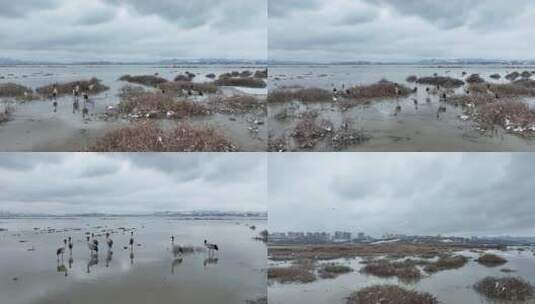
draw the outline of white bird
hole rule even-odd
[[[207,240],[204,240],[204,245],[208,250],[209,254],[215,250],[216,251],[218,251],[218,247],[217,244],[212,244],[207,242]]]
[[[58,248],[56,252],[58,261],[59,261],[59,255],[60,257],[60,254],[63,261],[63,257],[67,246],[67,241],[68,240],[64,239],[64,246],[59,248]]]
[[[174,241],[175,240],[174,236],[171,236],[171,242],[172,252],[175,257],[179,255],[179,254],[181,255],[183,254],[183,250],[181,246],[175,244]]]

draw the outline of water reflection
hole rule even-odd
[[[108,268],[110,263],[112,261],[113,253],[113,252],[110,248],[107,252],[106,258],[105,262],[106,260],[106,268]]]
[[[172,262],[171,269],[171,273],[174,274],[175,267],[179,265],[183,262],[183,258],[181,257],[177,258],[175,258]]]
[[[87,265],[87,273],[90,273],[90,270],[92,266],[98,265],[99,261],[98,253],[94,253],[96,254],[91,254],[90,259]]]
[[[68,275],[68,270],[63,261],[62,259],[61,263],[58,259],[57,270],[57,272],[63,272],[65,277],[69,276]]]
[[[204,269],[206,269],[208,265],[214,264],[212,265],[218,264],[219,258],[215,257],[212,257],[208,256],[210,257],[205,258],[203,262]]]

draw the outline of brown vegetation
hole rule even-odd
[[[362,100],[364,99],[366,100],[380,98],[388,98],[403,97],[407,96],[411,94],[411,89],[405,86],[394,83],[387,80],[382,80],[374,84],[368,85],[363,85],[355,86],[349,89],[345,92],[349,98]]]
[[[307,264],[293,264],[292,266],[286,267],[272,267],[268,269],[268,279],[276,281],[282,283],[309,283],[315,281],[317,278],[313,271],[313,267]]]
[[[439,302],[435,297],[430,294],[406,289],[393,285],[375,285],[360,290],[352,294],[347,300],[346,304],[425,304],[438,304]]]
[[[462,86],[465,84],[464,81],[457,79],[449,77],[436,76],[434,77],[428,77],[418,78],[417,83],[421,84],[439,86],[446,88],[457,88]]]
[[[267,99],[269,103],[288,102],[292,101],[311,102],[323,102],[332,100],[332,94],[328,91],[323,89],[317,88],[303,88],[305,89],[291,90],[271,90],[268,94],[268,99]]]
[[[521,134],[535,131],[535,110],[531,108],[528,104],[518,101],[499,101],[501,102],[490,103],[480,108],[478,120],[484,127],[491,129],[496,125],[498,125],[513,133],[517,133]]]
[[[338,151],[342,150],[348,147],[353,145],[362,144],[362,143],[370,140],[372,136],[365,134],[361,131],[357,130],[353,127],[353,121],[350,119],[345,119],[340,128],[335,130],[332,136],[332,144],[334,149]]]
[[[257,70],[254,75],[255,78],[259,78],[266,79],[268,76],[268,69],[263,69],[265,70]]]
[[[466,78],[466,82],[470,84],[479,83],[483,83],[485,82],[483,78],[478,74],[473,74]]]
[[[142,93],[134,94],[122,99],[118,105],[119,113],[132,114],[138,116],[137,118],[143,117],[152,118],[161,118],[165,117],[170,118],[182,118],[196,116],[202,116],[210,114],[210,112],[206,106],[196,102],[182,101],[178,101],[166,94],[150,92],[144,92]]]
[[[23,97],[28,95],[33,94],[33,93],[32,89],[24,86],[12,83],[0,83],[0,97]]]
[[[360,271],[364,273],[386,278],[391,277],[396,277],[402,280],[407,281],[416,281],[420,279],[422,275],[420,271],[416,266],[414,262],[410,260],[407,261],[391,262],[387,260],[380,260],[376,261],[372,261],[365,265]]]
[[[132,83],[140,84],[153,87],[157,87],[157,86],[162,84],[168,82],[168,80],[163,78],[151,75],[142,75],[138,76],[124,75],[118,80],[125,81]]]
[[[491,254],[482,254],[476,261],[481,264],[485,266],[492,267],[499,266],[504,264],[507,263],[507,260],[497,255]]]
[[[444,256],[440,257],[437,261],[430,263],[425,266],[424,270],[429,273],[434,273],[445,270],[456,269],[461,268],[468,262],[468,258],[464,256],[458,255],[451,256],[447,255],[449,256]]]
[[[514,301],[525,301],[533,297],[534,291],[534,287],[528,282],[520,278],[509,277],[505,278],[486,277],[474,285],[474,289],[480,293],[491,299]]]
[[[419,78],[415,75],[411,75],[407,77],[406,80],[407,82],[412,83],[417,81],[418,79]]]
[[[317,123],[316,119],[307,117],[298,122],[292,134],[293,137],[300,147],[304,149],[310,149],[314,147],[320,140],[326,137],[329,133],[333,131],[333,126],[331,122],[327,120],[323,120]]]
[[[93,78],[89,80],[74,81],[66,83],[58,83],[45,86],[35,89],[38,93],[43,95],[48,96],[52,95],[55,85],[59,96],[72,94],[73,88],[78,85],[80,88],[81,92],[87,91],[88,94],[93,95],[109,90],[109,87],[102,84],[100,80],[96,78]]]
[[[323,260],[329,260],[341,258],[364,257],[369,257],[390,255],[394,254],[401,257],[426,256],[446,255],[461,250],[481,248],[476,246],[468,246],[460,244],[433,244],[385,243],[386,244],[360,245],[321,245],[307,246],[303,245],[299,246],[270,246],[268,250],[271,260],[278,260],[312,259]]]
[[[331,263],[333,264],[326,264],[322,265],[318,272],[320,277],[323,279],[330,279],[335,278],[342,274],[348,273],[353,271],[354,270],[350,267],[344,265]]]
[[[180,124],[170,131],[166,131],[158,127],[154,124],[145,122],[132,127],[127,127],[111,131],[89,148],[89,151],[100,152],[230,152],[238,150],[235,146],[220,135],[211,128],[205,127],[193,127],[187,124]]]
[[[255,97],[248,95],[236,95],[227,97],[221,96],[215,96],[209,100],[209,104],[213,110],[222,113],[228,113],[232,114],[239,113],[246,113],[257,110],[261,109],[265,109],[265,104],[258,101]]]
[[[216,85],[211,82],[198,83],[186,81],[176,81],[172,82],[167,82],[159,85],[159,88],[167,93],[171,93],[179,95],[186,95],[188,91],[193,91],[207,93],[211,94],[216,93],[218,89]]]
[[[241,87],[260,88],[264,88],[268,85],[261,79],[250,77],[243,77],[239,78],[233,77],[221,77],[220,75],[219,79],[215,80],[214,84],[218,86],[232,86]]]

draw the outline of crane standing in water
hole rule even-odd
[[[209,256],[214,251],[218,251],[218,247],[217,244],[212,244],[207,242],[207,240],[204,240],[204,245],[208,250]]]
[[[108,233],[110,232],[106,233],[106,240],[108,247],[109,250],[111,250],[113,246],[113,241],[110,237],[110,233]]]
[[[93,242],[90,241],[90,237],[88,235],[87,238],[87,244],[91,254],[94,252],[98,254],[98,241],[97,243]]]
[[[179,255],[179,254],[181,255],[183,254],[183,250],[181,246],[175,244],[174,241],[175,240],[174,236],[171,236],[171,246],[172,252],[175,257]]]
[[[58,262],[59,262],[59,258],[61,254],[61,259],[63,260],[64,255],[67,245],[67,240],[65,239],[62,241],[64,242],[64,246],[57,249],[56,253]]]

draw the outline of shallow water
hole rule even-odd
[[[351,293],[366,287],[378,284],[395,284],[410,289],[414,289],[434,295],[443,304],[466,304],[471,303],[494,304],[513,304],[506,301],[492,301],[474,291],[472,287],[475,283],[487,276],[503,277],[512,276],[518,276],[535,284],[535,255],[529,250],[522,252],[512,250],[507,252],[493,252],[507,259],[508,263],[498,267],[484,267],[473,260],[479,255],[468,251],[457,253],[473,258],[461,269],[442,271],[426,277],[415,283],[403,282],[396,278],[384,279],[369,275],[359,273],[360,268],[365,265],[359,263],[362,258],[348,259],[342,259],[334,261],[352,267],[355,271],[340,276],[335,279],[323,279],[307,284],[290,284],[270,283],[268,290],[269,304],[294,304],[303,303],[318,304],[322,303],[341,304],[346,303],[346,299]],[[506,267],[517,272],[507,274],[499,271]],[[284,265],[284,263],[270,262],[270,265]],[[516,303],[534,303],[532,301]]]
[[[462,109],[440,102],[437,96],[429,96],[425,91],[426,86],[406,83],[405,79],[410,75],[424,76],[443,75],[461,79],[463,70],[469,74],[478,73],[489,82],[508,82],[503,78],[497,81],[488,78],[491,74],[499,73],[503,76],[515,70],[520,72],[534,69],[524,67],[520,69],[487,66],[449,67],[442,68],[433,66],[270,66],[270,89],[289,87],[318,87],[330,90],[335,87],[371,84],[382,79],[386,79],[413,87],[418,86],[418,93],[398,100],[376,100],[365,106],[359,106],[343,112],[336,106],[326,103],[269,104],[269,134],[275,139],[283,137],[289,140],[290,150],[300,150],[297,144],[291,139],[291,135],[299,119],[278,120],[273,117],[284,108],[290,108],[295,117],[310,110],[319,112],[318,120],[327,119],[333,123],[335,128],[341,125],[343,119],[352,119],[355,128],[372,137],[370,141],[347,147],[343,151],[535,151],[535,141],[511,134],[500,128],[493,132],[481,132],[473,121],[461,119]],[[317,144],[313,151],[334,151],[329,142],[324,141]],[[448,110],[437,117],[438,107],[444,105]],[[402,109],[396,116],[395,107],[399,104]],[[535,104],[535,99],[526,99],[527,104]],[[417,99],[418,105],[414,104],[413,99]],[[431,97],[431,102],[427,102],[427,97]]]
[[[261,242],[251,239],[268,224],[264,220],[200,221],[157,217],[122,217],[118,218],[24,219],[0,219],[0,228],[9,229],[0,234],[0,303],[24,304],[29,303],[225,303],[240,303],[266,295],[266,246]],[[211,257],[206,251],[184,256],[181,262],[175,259],[170,250],[170,234],[175,235],[177,244],[188,246],[202,246],[204,238],[219,245],[220,251]],[[111,237],[114,242],[110,261],[104,235],[99,237],[100,247],[97,264],[90,265],[91,257],[85,239],[85,232],[101,233],[109,230],[113,231]],[[62,246],[62,239],[73,236],[72,265],[68,248],[63,260],[56,258],[56,249]],[[128,247],[129,231],[124,232],[118,227],[135,228],[133,253]],[[257,231],[249,230],[248,225],[257,225]],[[48,226],[57,232],[47,233]]]
[[[230,66],[226,65],[204,66],[188,66],[180,67],[149,65],[123,65],[99,66],[70,65],[66,66],[0,66],[0,75],[5,77],[0,83],[14,82],[34,89],[44,85],[89,79],[93,77],[99,78],[103,84],[109,86],[110,90],[89,98],[93,103],[89,105],[90,120],[83,120],[81,112],[73,113],[72,105],[73,101],[72,95],[58,98],[58,111],[54,112],[51,100],[39,100],[23,103],[14,103],[15,109],[12,120],[0,126],[0,151],[83,151],[97,139],[111,129],[130,124],[125,120],[104,120],[102,117],[108,107],[119,103],[118,93],[121,87],[129,83],[117,80],[123,75],[152,75],[156,73],[161,77],[171,80],[177,75],[187,71],[197,74],[195,82],[211,81],[204,76],[209,73],[221,74],[226,72],[263,69],[258,66]],[[247,120],[246,115],[221,115],[201,119],[193,118],[190,122],[194,124],[210,125],[245,151],[265,151],[267,131],[265,126],[258,126],[258,132],[250,132],[247,128],[251,125]],[[268,89],[222,87],[223,94],[247,93],[264,99]],[[230,121],[230,116],[236,119]]]

